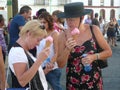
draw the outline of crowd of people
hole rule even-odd
[[[4,31],[4,20],[3,15],[0,15],[0,72],[0,90],[5,90],[7,81],[8,78],[4,78],[9,73],[5,73],[5,60],[7,59],[8,65],[8,70],[11,76],[11,85],[8,84],[8,88],[30,88],[30,90],[47,90],[50,88],[53,90],[63,90],[60,82],[61,74],[62,74],[61,69],[66,66],[66,90],[103,90],[103,82],[102,77],[101,70],[97,62],[98,58],[99,59],[103,60],[112,56],[112,52],[111,47],[117,46],[117,41],[116,36],[119,35],[119,25],[118,21],[114,18],[110,18],[110,22],[104,24],[104,19],[101,15],[100,18],[97,12],[92,20],[91,15],[92,9],[84,9],[84,5],[81,1],[76,3],[70,3],[64,5],[64,12],[60,11],[61,10],[56,10],[51,14],[44,8],[39,9],[36,13],[36,15],[31,19],[32,8],[26,5],[20,8],[20,10],[18,14],[12,18],[9,19],[9,22],[7,27],[9,39],[6,42]],[[98,54],[97,50],[96,43],[92,35],[90,26],[92,26],[92,30],[100,47],[104,50]],[[84,66],[85,64],[89,64],[91,66],[91,70],[88,72],[85,71]],[[47,43],[47,39],[50,35],[53,40],[48,47],[46,47]],[[75,38],[71,33],[71,32],[78,29],[79,33],[75,34]],[[105,39],[104,35],[107,35],[107,40]],[[83,58],[84,53],[87,55]],[[87,15],[86,19],[83,18]],[[5,58],[7,54],[8,58]]]
[[[107,41],[111,47],[113,47],[117,46],[117,40],[118,38],[116,37],[120,35],[120,30],[119,32],[120,27],[119,20],[116,20],[116,18],[113,18],[111,17],[109,22],[106,22],[102,16],[98,17],[98,13],[95,13],[95,18],[91,19],[89,14],[87,19],[85,19],[85,23],[88,24],[93,25],[97,25],[100,29],[101,33],[102,31],[103,36],[107,36]]]

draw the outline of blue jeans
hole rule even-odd
[[[46,76],[46,78],[49,84],[52,86],[53,90],[63,90],[61,85],[60,82],[61,73],[61,69],[57,68],[58,69],[55,69],[49,72]]]

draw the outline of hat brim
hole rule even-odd
[[[60,18],[73,18],[83,16],[87,14],[90,14],[92,11],[92,9],[84,9],[84,12],[76,14],[72,14],[71,12],[71,14],[67,14],[64,12],[62,12],[57,15],[59,19]]]

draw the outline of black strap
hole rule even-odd
[[[24,87],[21,86],[18,81],[16,76],[14,74],[10,68],[9,69],[11,74],[12,82],[12,88],[25,88],[29,87],[29,84],[28,84]],[[16,43],[12,46],[15,47],[22,47],[17,43]]]
[[[18,81],[16,76],[14,74],[10,68],[9,68],[12,80],[12,88],[28,88],[29,86],[29,84],[28,84],[24,87],[21,86]]]
[[[40,79],[39,72],[37,71],[33,78],[30,82],[30,87],[31,89],[29,90],[44,90],[42,83]],[[29,69],[34,63],[33,59],[29,56],[27,52],[25,52],[28,59],[29,65]]]
[[[96,38],[93,31],[92,26],[93,25],[90,25],[90,29],[93,37],[96,43]]]
[[[99,48],[100,47],[97,41],[94,33],[92,27],[92,25],[90,25],[90,29],[92,34],[92,38],[93,37],[96,44],[96,47]]]
[[[42,83],[39,76],[39,72],[37,70],[37,72],[33,78],[30,82],[30,87],[31,89],[29,90],[44,90]],[[11,68],[10,70],[12,75],[12,87],[15,88],[23,88],[20,84],[19,83],[16,77],[12,71],[11,72]],[[32,58],[25,52],[26,55],[28,59],[29,65],[29,69],[33,64],[34,62]],[[12,46],[15,47],[22,47],[17,43],[16,43]],[[24,87],[25,88],[28,87],[29,87],[29,83]]]

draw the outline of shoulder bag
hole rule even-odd
[[[103,50],[99,45],[94,34],[93,30],[92,29],[92,24],[90,27],[91,32],[96,44],[97,52],[98,53],[102,52]],[[101,59],[97,60],[97,62],[100,68],[103,69],[109,66],[108,65],[107,59],[103,60],[99,60]]]

